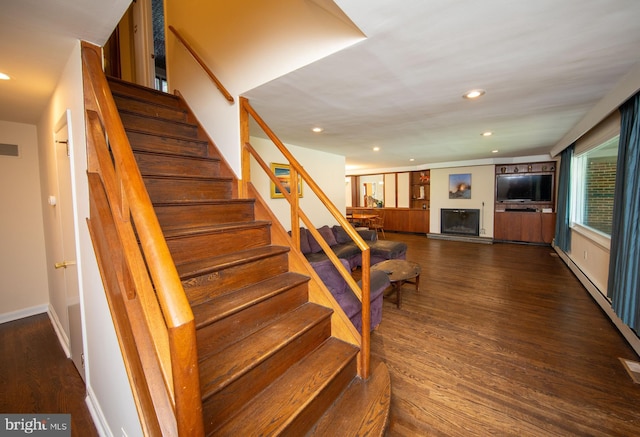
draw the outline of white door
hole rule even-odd
[[[83,361],[84,357],[79,288],[78,269],[76,263],[76,246],[71,173],[70,151],[72,146],[69,130],[68,118],[66,114],[59,124],[59,128],[55,134],[56,161],[58,182],[58,196],[55,201],[58,221],[60,225],[59,247],[55,249],[56,257],[55,261],[56,273],[55,287],[62,288],[54,291],[57,296],[64,296],[67,308],[68,326],[68,333],[71,358],[83,379],[85,378]]]

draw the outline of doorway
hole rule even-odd
[[[70,133],[70,110],[67,110],[55,127],[54,138],[58,190],[57,197],[49,200],[56,209],[56,219],[59,225],[57,243],[54,251],[55,273],[53,294],[57,297],[56,302],[65,301],[67,323],[62,322],[68,338],[71,358],[83,380],[85,379],[83,338],[80,299],[78,268],[76,261],[76,227],[74,211],[71,154],[73,145]],[[59,307],[56,311],[63,311]],[[63,313],[58,316],[64,318]]]
[[[118,25],[103,48],[105,72],[108,75],[168,93],[166,66],[164,6],[163,0],[139,0],[133,2],[122,18]]]

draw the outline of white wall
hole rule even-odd
[[[57,193],[56,167],[53,143],[53,135],[56,124],[68,108],[71,112],[71,129],[70,138],[72,143],[71,156],[72,178],[76,227],[76,247],[80,289],[80,297],[84,331],[85,370],[89,405],[99,430],[107,435],[122,435],[121,428],[125,430],[130,437],[142,434],[134,402],[105,296],[86,221],[89,216],[89,204],[87,176],[87,165],[80,46],[79,41],[70,56],[52,96],[38,123],[38,147],[40,155],[40,176],[41,182],[40,205],[45,205],[48,195]],[[60,239],[59,230],[55,223],[53,214],[47,210],[44,217],[44,228],[48,258],[52,252],[51,247]],[[59,318],[66,318],[66,307],[62,296],[50,296],[52,305]],[[54,260],[49,258],[47,263],[50,277]]]
[[[494,225],[495,168],[492,164],[483,166],[477,166],[442,168],[431,168],[430,173],[430,233],[441,234],[440,217],[440,209],[445,208],[453,208],[476,209],[480,210],[480,228],[486,231],[479,236],[492,238]],[[450,174],[471,174],[471,199],[449,199],[449,178]]]
[[[316,182],[340,212],[346,213],[345,172],[345,157],[286,144],[289,150]],[[291,219],[289,203],[284,198],[270,199],[270,180],[258,164],[252,159],[251,170],[251,177],[260,194],[283,225],[287,230],[291,230]],[[303,196],[299,201],[300,208],[306,213],[317,228],[326,224],[332,226],[337,222],[305,183],[303,187]],[[287,163],[283,156],[276,148],[271,141],[255,137],[251,137],[251,143],[268,165],[272,163]]]
[[[18,145],[20,157],[0,156],[0,225],[0,323],[46,311],[48,303],[48,287],[46,271],[45,244],[43,225],[43,213],[41,204],[38,147],[36,125],[0,121],[0,143]]]
[[[265,2],[261,0],[247,0],[240,2],[187,2],[179,0],[164,0],[165,24],[174,26],[193,46],[199,55],[231,94],[236,97],[236,104],[230,104],[223,98],[210,80],[170,32],[166,36],[167,70],[170,89],[177,89],[183,94],[201,123],[236,174],[240,176],[240,123],[237,97],[258,86],[362,40],[364,36],[332,2],[302,2],[298,0],[281,0],[277,2]]]

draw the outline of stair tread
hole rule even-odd
[[[174,228],[168,229],[163,231],[164,235],[167,240],[175,238],[179,238],[189,236],[193,236],[202,234],[221,233],[241,229],[259,228],[271,225],[270,221],[255,220],[250,222],[241,222],[227,223],[213,224],[205,226],[192,227]]]
[[[133,133],[146,136],[152,137],[173,139],[191,143],[196,143],[202,145],[208,145],[209,141],[205,139],[187,137],[178,135],[172,134],[153,132],[131,128],[127,128],[125,125],[125,132],[129,133]],[[131,147],[135,151],[139,150],[134,146]],[[181,156],[194,156],[192,155],[178,155]]]
[[[114,84],[119,85],[127,89],[136,90],[140,91],[149,95],[153,95],[158,97],[170,99],[174,100],[177,102],[181,101],[179,97],[173,94],[168,93],[148,87],[131,82],[129,82],[113,76],[106,76],[107,80],[110,84]]]
[[[145,150],[139,150],[133,149],[135,154],[163,157],[167,157],[168,159],[177,158],[187,160],[199,161],[210,162],[220,162],[220,159],[216,157],[201,156],[185,155],[175,154],[177,153],[160,152]]]
[[[311,303],[306,303],[290,313],[284,315],[270,324],[265,326],[246,338],[243,342],[232,344],[220,353],[215,355],[215,359],[206,359],[200,362],[200,375],[202,398],[206,399],[222,389],[273,355],[287,344],[292,343],[309,329],[325,318],[330,317],[332,311],[328,308]]]
[[[214,431],[221,435],[249,435],[260,429],[261,435],[279,435],[295,418],[331,381],[359,353],[357,348],[334,337],[330,337],[311,353],[294,365],[283,375],[254,398],[241,410],[228,421]],[[335,434],[336,427],[332,433],[327,435]]]
[[[265,300],[285,290],[307,282],[310,279],[306,276],[292,272],[289,272],[276,276],[237,290],[217,296],[203,303],[193,306],[193,311],[197,329],[215,322],[257,303]]]
[[[240,251],[220,256],[211,257],[176,265],[177,270],[181,279],[183,280],[237,265],[247,263],[255,260],[288,252],[290,248],[286,246],[280,246],[270,245]]]
[[[162,97],[167,96],[171,99],[170,103],[166,103],[148,100],[143,97],[136,95],[128,93],[121,89],[116,90],[111,90],[114,97],[116,96],[133,101],[150,105],[164,108],[178,112],[184,113],[185,115],[190,112],[184,108],[176,106],[177,103],[179,103],[179,97],[169,94],[163,92]],[[127,110],[125,107],[121,110]],[[136,112],[134,111],[128,110],[131,112]],[[120,110],[122,108],[117,108]]]
[[[339,428],[341,436],[358,436],[362,435],[375,436],[383,436],[388,425],[391,390],[390,378],[387,366],[383,363],[378,361],[371,364],[371,375],[366,381],[356,377],[345,391],[317,422],[315,427],[307,435],[307,437],[332,435]]]
[[[234,180],[230,177],[216,176],[211,176],[183,175],[179,176],[175,175],[168,175],[158,174],[156,175],[143,175],[143,179],[165,180],[188,181],[193,180],[219,182],[229,182]]]
[[[129,127],[127,127],[125,123],[124,127],[126,134],[133,133],[157,137],[159,138],[170,139],[195,143],[198,143],[202,145],[208,145],[209,141],[203,138],[193,137],[185,135],[181,135],[174,133],[169,134],[164,132],[157,132],[135,128]]]
[[[249,198],[245,199],[241,198],[233,198],[229,199],[204,199],[182,200],[162,201],[153,203],[153,207],[178,207],[190,205],[212,205],[227,204],[236,203],[240,204],[251,203],[255,203],[255,199]]]
[[[118,112],[122,115],[122,114],[126,114],[140,119],[147,119],[156,120],[163,123],[170,125],[182,126],[196,129],[200,128],[198,124],[193,122],[168,119],[163,117],[151,115],[130,110],[126,108],[118,108]],[[126,123],[125,125],[125,131],[126,129]]]

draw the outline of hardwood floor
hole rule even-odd
[[[640,385],[634,384],[617,357],[638,360],[637,356],[570,271],[549,247],[505,244],[488,245],[428,239],[424,236],[386,232],[387,239],[404,241],[409,244],[408,259],[421,263],[422,269],[419,293],[411,283],[403,287],[403,308],[397,309],[392,297],[385,299],[382,325],[372,334],[372,354],[388,364],[392,380],[392,403],[388,436],[573,436],[640,436]],[[97,435],[84,402],[85,389],[71,361],[65,358],[46,314],[0,325],[0,412],[67,412],[72,414],[72,435]]]
[[[388,363],[392,382],[392,403],[388,436],[482,436],[486,435],[551,436],[587,435],[594,436],[640,436],[640,385],[634,384],[617,357],[639,360],[637,356],[583,287],[550,247],[509,244],[490,245],[429,239],[423,236],[387,232],[387,239],[405,241],[409,246],[407,259],[422,264],[419,293],[411,283],[404,286],[402,309],[397,309],[393,297],[385,298],[382,323],[372,336],[372,355]]]
[[[0,324],[0,413],[49,413],[54,414],[58,413],[71,414],[71,426],[72,436],[85,437],[98,435],[85,402],[85,385],[71,360],[67,358],[62,349],[47,314],[41,314],[22,319]]]

